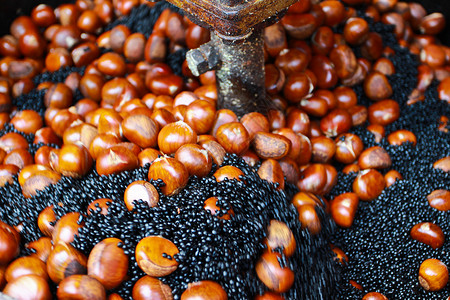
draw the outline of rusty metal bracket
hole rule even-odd
[[[188,52],[187,61],[192,73],[197,76],[209,70],[216,70],[218,94],[218,108],[227,108],[233,110],[239,117],[251,111],[266,113],[271,106],[271,102],[266,95],[265,84],[263,28],[269,25],[285,12],[290,5],[294,4],[298,0],[166,0],[184,11],[192,21],[211,30],[211,38],[210,42]]]

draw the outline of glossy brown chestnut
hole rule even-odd
[[[348,228],[352,225],[358,207],[359,201],[357,194],[353,193],[345,193],[335,197],[330,203],[331,214],[333,218],[337,225],[341,227]]]
[[[373,104],[369,106],[368,111],[368,119],[371,124],[379,124],[383,126],[388,125],[397,120],[400,115],[400,109],[398,103],[395,101],[390,99],[386,99]]]
[[[52,237],[54,244],[58,243],[59,241],[67,243],[73,242],[75,236],[78,232],[79,228],[81,228],[84,224],[84,222],[80,222],[79,220],[81,216],[79,212],[70,212],[60,218],[56,223]]]
[[[19,300],[33,299],[42,300],[52,300],[52,295],[49,286],[46,280],[40,276],[36,275],[24,275],[8,283],[3,290],[4,294]]]
[[[86,300],[90,299],[95,300],[106,300],[106,294],[105,289],[99,281],[90,276],[84,275],[71,275],[61,281],[58,287],[57,294],[58,299],[81,299]]]
[[[419,271],[419,275],[418,279],[421,286],[427,291],[438,291],[442,289],[447,285],[449,277],[447,266],[444,263],[437,259],[425,259],[420,266]]]
[[[358,164],[361,169],[383,169],[391,167],[392,162],[388,152],[380,146],[374,146],[364,150],[359,157]]]
[[[43,126],[43,121],[40,115],[36,112],[32,110],[23,110],[18,112],[17,112],[14,116],[10,121],[10,123],[14,125],[14,127],[18,130],[28,134],[33,133],[33,134],[39,129]]]
[[[164,195],[174,195],[178,193],[187,183],[189,178],[189,174],[187,169],[181,162],[174,158],[168,157],[162,157],[156,159],[149,168],[148,177],[149,180],[155,180],[162,179],[166,186],[161,187],[161,190]]]
[[[330,138],[325,136],[321,136],[319,137],[315,137],[311,139],[312,153],[312,161],[316,163],[327,163],[331,161],[336,152],[336,146],[335,141]]]
[[[428,195],[427,194],[427,199],[429,203],[430,206],[438,210],[445,211],[446,211],[450,210],[450,191],[442,189],[437,189],[439,190],[435,190]]]
[[[152,277],[148,275],[145,275],[138,280],[133,287],[132,294],[133,299],[138,300],[154,299],[167,300],[172,300],[173,298],[172,291],[170,287],[162,282],[156,278]]]
[[[183,292],[181,296],[181,300],[204,300],[208,299],[213,300],[227,300],[228,297],[225,291],[220,284],[213,281],[208,280],[204,280],[199,282],[189,283],[187,289]]]
[[[48,276],[47,271],[46,264],[38,258],[33,256],[24,256],[19,258],[18,258],[10,263],[7,268],[5,274],[5,278],[7,282],[13,281],[22,276],[29,275],[36,275],[41,277],[46,280],[48,280]]]
[[[171,241],[160,236],[149,236],[140,240],[135,249],[136,261],[139,267],[148,275],[156,277],[160,277],[168,275],[175,271],[178,267],[178,263],[173,256],[179,253],[177,246]]]
[[[388,298],[382,294],[378,292],[369,292],[363,296],[362,300],[388,300]]]
[[[217,169],[217,170],[213,175],[216,179],[219,182],[225,180],[226,178],[229,180],[233,179],[240,180],[240,176],[245,174],[238,168],[233,166],[224,166]]]
[[[275,292],[280,292],[280,293],[288,291],[291,287],[294,281],[294,273],[288,266],[282,267],[278,261],[280,254],[275,252],[271,252],[265,251],[261,256],[259,260],[256,264],[255,268],[258,278],[271,290]]]
[[[66,144],[60,149],[59,156],[59,170],[62,175],[71,177],[75,178],[79,178],[83,176],[89,172],[92,166],[93,162],[92,158],[88,150],[83,145],[73,144]]]
[[[408,130],[401,129],[393,132],[388,135],[387,139],[390,145],[400,145],[404,143],[408,142],[412,143],[413,146],[415,146],[417,142],[417,139],[414,133]]]
[[[198,134],[204,134],[210,131],[213,125],[216,111],[215,106],[216,105],[206,100],[199,100],[194,101],[187,106],[184,116],[184,121]]]
[[[248,149],[250,144],[250,140],[249,135],[246,129],[241,123],[237,122],[230,122],[232,123],[227,123],[220,126],[217,131],[216,136],[217,141],[221,144],[226,151],[232,153],[240,154],[244,152]]]
[[[261,179],[266,180],[273,183],[278,185],[277,188],[280,189],[284,189],[285,183],[283,171],[278,161],[274,159],[268,159],[264,161],[263,161],[261,165],[258,170],[258,175],[259,175]]]
[[[310,234],[314,235],[318,234],[321,230],[321,222],[317,213],[315,209],[315,205],[307,204],[303,205],[299,206],[301,207],[297,207],[297,209],[299,216],[299,220],[301,224],[301,228],[303,229],[307,229],[310,233]]]
[[[178,149],[175,153],[175,158],[183,164],[186,168],[190,176],[195,175],[200,178],[208,175],[211,170],[212,166],[212,160],[207,151],[199,145],[195,144],[185,144]]]
[[[361,200],[366,201],[370,201],[374,199],[379,196],[385,187],[385,181],[383,175],[376,170],[372,169],[368,169],[361,171],[355,179],[353,183],[353,192],[355,192]]]
[[[444,234],[439,226],[433,223],[429,222],[422,222],[414,225],[410,232],[411,238],[420,242],[428,245],[435,249],[442,247],[444,243],[445,239]]]
[[[136,144],[142,148],[156,147],[159,130],[159,125],[148,116],[141,114],[133,114],[128,116],[123,119],[122,124],[123,135],[130,141]]]
[[[330,137],[334,137],[340,134],[347,132],[351,128],[352,124],[352,118],[350,114],[344,109],[336,108],[330,112],[324,117],[320,120],[320,128],[324,134]]]
[[[302,110],[297,108],[292,108],[288,113],[286,119],[286,128],[290,128],[291,129],[296,133],[300,133],[304,135],[309,136],[310,130],[310,123],[311,125],[310,119],[307,113]]]
[[[69,244],[64,242],[56,243],[47,260],[47,271],[50,278],[54,283],[58,284],[65,278],[75,274],[85,274],[87,270],[87,259],[85,255],[79,251]]]
[[[19,253],[20,236],[14,228],[0,221],[1,222],[0,227],[0,264],[5,265],[15,258]]]
[[[394,170],[389,170],[384,176],[386,183],[386,187],[388,187],[396,183],[397,180],[400,180],[404,178],[402,176],[398,171]]]
[[[292,232],[286,224],[280,221],[276,220],[271,220],[269,225],[267,228],[267,236],[264,243],[268,246],[269,250],[282,249],[283,253],[288,257],[292,256],[296,249],[296,242],[294,236]]]
[[[389,98],[392,94],[392,88],[386,76],[379,72],[375,71],[368,74],[364,82],[364,91],[367,97],[372,100],[377,101]]]
[[[117,145],[118,146],[113,146],[103,151],[98,155],[96,163],[96,169],[99,175],[107,175],[137,168],[139,166],[139,162],[137,157],[135,153],[123,146]]]
[[[329,55],[330,60],[334,65],[337,76],[341,79],[345,79],[351,76],[356,72],[358,65],[356,57],[352,50],[349,46],[345,45],[340,45],[332,49]]]
[[[349,164],[353,162],[358,158],[362,151],[364,146],[362,141],[357,135],[349,133],[344,134],[340,135],[335,139],[336,150],[334,158],[339,162],[346,164]]]
[[[176,122],[168,124],[161,129],[158,135],[158,144],[159,148],[163,153],[168,154],[172,154],[176,152],[182,145],[190,143],[197,143],[197,134],[189,125],[182,121],[178,121]]]
[[[222,220],[230,220],[232,215],[233,216],[234,216],[234,212],[232,208],[231,208],[222,215],[221,216],[221,211],[225,211],[218,206],[217,205],[218,198],[216,197],[211,197],[205,200],[203,208],[208,211],[214,216]]]
[[[54,229],[54,225],[56,224],[56,218],[55,214],[53,210],[53,206],[48,206],[48,207],[41,211],[39,214],[37,222],[38,222],[38,226],[42,233],[46,236],[51,237],[53,233]]]
[[[155,187],[149,182],[141,180],[137,180],[129,184],[125,191],[124,195],[124,199],[127,209],[131,210],[135,208],[134,202],[141,200],[145,203],[150,207],[155,207],[158,203],[159,199],[159,195]]]
[[[120,239],[114,238],[106,238],[94,246],[89,255],[87,262],[87,267],[88,275],[98,280],[104,287],[107,290],[113,289],[119,286],[126,276],[128,269],[128,257],[124,252],[124,251],[120,246],[124,244]]]
[[[279,159],[287,155],[290,150],[291,146],[290,140],[282,135],[260,131],[255,134],[252,143],[252,147],[258,156],[263,159],[267,159],[271,158],[275,159]]]
[[[323,164],[311,164],[304,169],[300,174],[299,179],[297,186],[300,190],[300,191],[313,193],[314,194],[319,194],[325,186],[327,182],[327,177],[326,170]]]

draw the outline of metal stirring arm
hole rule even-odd
[[[278,20],[290,5],[294,4],[298,0],[166,0],[184,11],[193,22],[212,31],[210,42],[188,52],[187,61],[192,73],[197,76],[209,70],[216,70],[218,94],[218,108],[225,108],[233,110],[239,117],[249,112],[257,111],[265,114],[270,106],[270,100],[266,97],[265,86],[263,28],[272,24]]]

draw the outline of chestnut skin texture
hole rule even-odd
[[[95,245],[90,254],[87,263],[88,275],[96,279],[108,290],[118,287],[126,277],[128,269],[128,257],[122,248],[118,247],[119,243],[123,244],[122,240],[115,238],[108,238]]]
[[[213,281],[207,280],[197,282],[188,284],[188,288],[183,292],[181,296],[181,300],[227,300],[228,298],[226,293],[220,284]]]

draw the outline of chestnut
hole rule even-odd
[[[222,286],[216,282],[208,280],[205,280],[197,282],[189,283],[187,289],[183,292],[181,296],[181,300],[205,300],[209,299],[214,300],[227,300],[228,296]]]
[[[155,207],[158,203],[159,199],[159,195],[155,187],[151,183],[142,180],[138,180],[131,183],[126,189],[124,194],[124,198],[125,204],[128,210],[132,210],[135,206],[134,201],[142,200],[143,202],[148,204],[149,207]]]
[[[152,299],[171,300],[173,299],[172,291],[170,287],[162,282],[156,278],[152,277],[148,275],[145,275],[138,280],[133,287],[132,294],[133,299],[138,300]]]
[[[22,186],[22,192],[25,198],[29,198],[37,194],[38,191],[43,190],[51,184],[55,184],[61,179],[61,175],[55,171],[49,170],[39,170],[32,174],[27,178]]]
[[[374,169],[365,169],[367,170],[360,171],[358,175],[355,179],[353,183],[353,192],[355,192],[361,200],[366,201],[370,201],[374,199],[380,195],[385,187],[385,181],[383,175]]]
[[[312,151],[312,161],[318,163],[329,163],[332,159],[336,152],[336,146],[337,146],[334,141],[330,138],[325,136],[318,136],[320,137],[315,137],[311,139]]]
[[[87,267],[88,275],[98,280],[104,287],[107,290],[113,289],[119,286],[126,276],[128,269],[128,257],[124,252],[124,250],[120,247],[118,247],[124,243],[120,239],[114,238],[107,238],[96,244],[90,253],[87,262]]]
[[[397,171],[395,170],[389,170],[384,176],[386,183],[386,187],[390,187],[391,185],[395,184],[396,181],[399,180],[403,179],[402,175]]]
[[[123,146],[117,145],[104,150],[98,155],[96,163],[96,169],[99,175],[107,175],[137,168],[139,166],[139,162],[137,157],[135,153]]]
[[[305,192],[297,192],[293,197],[291,202],[297,209],[303,205],[311,205],[316,206],[314,205],[319,205],[323,207],[326,205],[325,199],[321,197],[320,199],[315,195],[311,193]]]
[[[268,159],[264,161],[263,161],[261,165],[258,170],[258,175],[259,175],[261,179],[266,180],[270,182],[278,185],[277,188],[283,190],[285,186],[285,183],[283,171],[278,161],[273,159]]]
[[[219,219],[224,220],[230,220],[232,215],[234,215],[234,212],[232,208],[231,208],[224,214],[220,216],[221,209],[217,204],[218,198],[216,197],[211,197],[207,199],[206,199],[203,206],[205,210],[209,211],[213,216],[217,216]]]
[[[131,114],[124,118],[122,122],[122,126],[123,134],[128,140],[138,145],[139,147],[144,148],[156,147],[159,130],[159,125],[152,119],[148,116],[141,114]]]
[[[450,209],[450,191],[442,189],[437,189],[439,190],[435,190],[428,195],[427,194],[427,199],[429,203],[430,206],[438,210],[443,211],[449,211]]]
[[[435,224],[428,222],[422,222],[414,225],[410,232],[411,238],[418,241],[428,245],[434,249],[442,247],[445,239],[444,234],[439,226]]]
[[[204,134],[210,131],[213,125],[215,119],[215,115],[216,111],[215,104],[209,101],[200,99],[194,101],[187,106],[184,115],[184,121],[198,134]]]
[[[296,249],[296,243],[295,238],[292,232],[288,226],[284,223],[280,221],[276,220],[271,220],[269,225],[267,228],[267,236],[264,242],[270,250],[274,250],[278,248],[281,249],[286,256],[289,257],[293,255]]]
[[[64,144],[59,153],[59,160],[58,164],[59,166],[59,170],[62,175],[70,177],[79,178],[83,176],[89,172],[92,166],[93,162],[92,158],[89,152],[85,146],[76,144]]]
[[[364,150],[359,157],[358,164],[361,169],[383,169],[391,167],[392,162],[388,152],[380,146],[374,146]]]
[[[297,186],[300,190],[300,191],[313,193],[315,194],[319,194],[325,186],[327,182],[327,178],[326,169],[323,164],[312,164],[307,166],[304,170],[300,172],[299,180]]]
[[[106,293],[105,289],[99,281],[92,277],[87,275],[72,275],[67,277],[61,281],[58,287],[57,294],[58,299],[67,299],[100,300],[106,300]]]
[[[52,300],[52,295],[49,286],[46,280],[40,276],[36,275],[24,275],[13,280],[7,284],[3,290],[4,294],[19,300],[31,299],[46,300]]]
[[[300,224],[301,222],[301,228],[303,229],[307,229],[310,233],[311,235],[315,235],[319,233],[321,230],[321,223],[318,215],[315,209],[315,205],[307,204],[297,207],[297,208]]]
[[[99,211],[98,212],[103,215],[107,215],[108,213],[108,208],[111,203],[112,203],[112,200],[108,198],[100,198],[91,202],[88,206],[87,210],[87,214],[89,215],[95,211]]]
[[[178,263],[173,256],[179,253],[177,246],[171,241],[160,236],[149,236],[140,240],[136,247],[135,251],[136,261],[139,267],[148,275],[155,277],[160,277],[168,275],[175,271],[178,267]]]
[[[237,122],[230,122],[232,123],[227,123],[220,126],[217,130],[216,136],[217,140],[223,147],[227,152],[232,153],[240,154],[244,152],[249,148],[250,142],[250,137],[246,129],[241,123]]]
[[[335,138],[336,150],[334,157],[337,161],[345,164],[349,164],[355,161],[359,156],[363,150],[364,146],[362,141],[357,135],[349,133],[344,133],[346,134],[342,134]]]
[[[448,157],[444,157],[438,160],[433,163],[433,167],[436,169],[439,169],[445,172],[449,172],[450,170],[450,156],[446,156]]]
[[[5,274],[5,278],[7,282],[13,281],[22,276],[29,275],[36,275],[41,277],[46,280],[48,280],[48,276],[47,271],[46,264],[38,258],[33,256],[24,256],[19,258],[18,258],[9,264],[6,270]]]
[[[174,158],[168,157],[164,157],[160,158],[157,158],[152,164],[149,169],[148,175],[148,179],[158,180],[159,179],[163,180],[165,184],[161,189],[162,193],[165,195],[174,195],[178,193],[187,183],[189,178],[189,174],[185,166],[181,162]]]
[[[46,263],[51,251],[53,247],[50,237],[42,237],[38,239],[38,240],[30,242],[31,243],[26,244],[26,248],[31,250],[33,253],[30,255],[38,258],[45,263]]]
[[[203,177],[209,174],[211,170],[212,166],[212,160],[207,151],[199,145],[195,144],[185,144],[178,149],[175,153],[174,157],[184,165],[189,173],[190,176],[195,175],[198,177]]]
[[[401,129],[393,132],[389,134],[387,138],[390,145],[400,145],[407,142],[411,142],[414,147],[417,143],[417,139],[414,133],[408,130]]]
[[[38,226],[42,233],[47,236],[51,237],[53,233],[54,229],[54,225],[56,224],[56,218],[55,214],[53,210],[53,205],[49,206],[40,212],[38,218]]]
[[[388,300],[388,298],[382,294],[378,292],[369,292],[363,296],[362,300]]]
[[[419,275],[418,279],[421,286],[427,291],[438,291],[442,289],[447,285],[449,277],[448,270],[447,266],[444,263],[437,259],[427,259],[421,263],[419,270]]]
[[[345,193],[335,197],[330,203],[331,214],[335,222],[340,226],[345,228],[349,228],[352,224],[358,208],[359,200],[357,194],[353,193]]]
[[[341,134],[347,132],[351,128],[352,124],[352,118],[350,114],[344,109],[336,108],[330,112],[324,117],[320,120],[320,128],[324,134],[330,137],[334,137]]]
[[[245,174],[238,168],[233,166],[224,166],[217,169],[217,171],[212,175],[217,179],[215,180],[219,182],[222,181],[226,179],[230,180],[231,179],[240,180],[240,176]]]
[[[16,230],[12,227],[7,224],[0,221],[0,264],[7,264],[19,254],[20,236]]]
[[[58,284],[65,278],[72,275],[77,274],[85,274],[87,271],[87,259],[85,255],[79,251],[69,244],[61,241],[56,243],[47,260],[47,271],[50,278],[54,283]]]
[[[256,273],[258,277],[270,290],[281,293],[286,292],[290,289],[294,282],[295,273],[287,266],[281,266],[278,259],[281,255],[278,253],[265,251],[261,256],[259,260],[255,266]]]
[[[52,235],[52,239],[55,244],[60,241],[70,243],[74,240],[74,236],[78,233],[79,228],[81,228],[85,223],[79,221],[81,216],[79,212],[69,212],[58,220],[55,226],[54,231]]]
[[[176,122],[168,124],[161,129],[158,135],[158,144],[160,151],[166,154],[172,154],[176,152],[182,145],[190,143],[197,143],[197,134],[189,125],[182,121],[178,121]]]
[[[280,134],[264,132],[260,131],[255,134],[252,141],[252,146],[258,156],[263,159],[278,159],[282,158],[288,154],[291,148],[291,141],[286,137]]]

